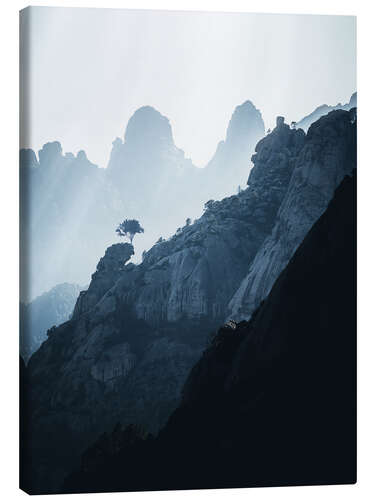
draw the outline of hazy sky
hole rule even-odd
[[[30,54],[30,69],[31,115],[29,144],[20,144],[38,150],[46,141],[59,140],[65,152],[85,149],[90,160],[103,167],[107,165],[112,142],[116,136],[123,137],[127,121],[136,109],[144,105],[152,105],[170,119],[176,144],[198,165],[204,165],[214,153],[218,141],[224,138],[227,125],[235,106],[249,99],[261,110],[267,128],[273,128],[276,115],[284,115],[288,121],[298,120],[322,103],[335,104],[348,101],[356,86],[356,23],[354,17],[252,14],[193,13],[185,12],[33,7],[31,11]]]

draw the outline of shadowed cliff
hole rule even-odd
[[[310,126],[303,145],[295,161],[295,165],[286,194],[279,208],[272,231],[263,242],[250,266],[247,274],[228,305],[228,317],[238,320],[249,318],[263,299],[267,296],[276,280],[313,224],[324,211],[332,197],[336,188],[344,176],[351,173],[356,166],[356,135],[357,131],[356,112],[355,108],[349,112],[341,110],[333,111],[324,116]],[[257,144],[257,149],[267,140],[268,136]],[[259,152],[254,158],[255,164],[259,159]],[[288,127],[281,123],[279,127]]]

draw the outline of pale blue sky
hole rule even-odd
[[[354,17],[293,15],[204,13],[102,9],[84,9],[33,7],[28,13],[30,17],[30,137],[21,145],[39,149],[46,141],[59,140],[65,152],[85,149],[90,160],[104,167],[108,160],[112,142],[116,136],[123,137],[127,121],[136,109],[144,105],[152,105],[170,119],[176,144],[199,166],[204,165],[214,153],[218,141],[224,138],[227,125],[234,107],[249,98],[261,111],[267,127],[273,127],[276,115],[284,115],[287,121],[296,121],[323,103],[347,102],[356,88],[356,22]]]

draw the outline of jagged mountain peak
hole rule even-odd
[[[207,183],[210,187],[210,191],[208,195],[214,198],[221,199],[225,196],[229,196],[236,192],[239,186],[244,184],[249,174],[251,156],[257,143],[264,135],[265,131],[263,119],[260,112],[251,101],[247,100],[235,108],[228,124],[225,141],[220,141],[213,157],[209,162],[205,170],[207,177]]]
[[[54,142],[49,142],[45,143],[39,151],[38,150],[39,161],[41,165],[45,164],[48,165],[57,158],[61,156],[62,154],[62,147],[60,142],[58,141],[52,141]]]
[[[77,159],[80,160],[87,160],[87,156],[85,151],[84,150],[80,150],[77,154]]]
[[[255,131],[259,137],[264,134],[264,125],[262,116],[260,112],[249,99],[243,103],[237,106],[233,112],[232,116],[228,125],[226,136],[226,142],[228,143],[242,141],[244,140],[250,142]]]
[[[288,171],[289,177],[294,168],[295,160],[301,149],[304,143],[305,137],[305,132],[301,129],[291,129],[284,121],[284,117],[277,117],[276,126],[273,130],[257,143],[254,154],[251,158],[254,165],[250,172],[247,184],[253,187],[258,184],[262,185],[267,179],[269,175],[274,176],[277,169],[283,172]],[[289,168],[285,169],[287,164],[289,164]]]
[[[138,143],[147,144],[162,141],[170,145],[173,145],[173,139],[171,126],[168,118],[164,116],[154,108],[150,106],[143,106],[136,110],[129,120],[125,133],[125,142],[129,144],[140,144]]]
[[[39,165],[36,155],[33,149],[27,148],[23,148],[25,149],[20,149],[20,154],[19,163],[21,168],[36,167]]]
[[[354,92],[351,97],[349,103],[349,108],[356,107],[357,107],[357,92]]]
[[[69,164],[64,160],[74,161],[76,160],[83,164],[89,164],[96,167],[98,166],[90,162],[85,151],[80,149],[75,156],[72,152],[63,153],[63,147],[59,141],[46,142],[38,152],[39,164],[42,166],[50,167],[57,162],[63,161],[65,165]],[[35,152],[31,149],[20,149],[20,165],[30,164],[34,166],[38,166],[38,163]]]

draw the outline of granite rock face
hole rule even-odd
[[[89,289],[81,292],[74,309],[73,319],[88,311],[97,304],[107,291],[111,289],[120,276],[120,271],[124,269],[126,263],[134,253],[133,246],[127,243],[118,243],[107,248],[104,256],[99,261],[96,272],[92,275]]]
[[[196,320],[222,321],[225,315],[227,304],[244,274],[245,266],[252,261],[260,245],[273,226],[275,216],[285,195],[295,164],[296,159],[304,143],[305,135],[302,130],[291,130],[287,125],[281,124],[270,134],[259,142],[253,159],[254,165],[248,180],[248,188],[240,193],[219,201],[209,201],[203,216],[193,224],[184,226],[171,239],[157,243],[144,256],[143,262],[138,266],[127,266],[121,278],[111,292],[111,294],[131,305],[137,318],[145,321],[151,325],[156,326],[166,322],[171,323],[185,319]],[[102,301],[109,301],[113,299],[109,297]],[[89,289],[86,295],[91,295]]]
[[[325,210],[336,188],[346,174],[350,174],[356,166],[356,130],[355,109],[351,112],[339,110],[329,113],[310,126],[304,144],[295,160],[295,168],[291,177],[287,192],[278,212],[272,233],[266,238],[253,261],[247,274],[229,304],[229,317],[235,319],[248,319],[263,299],[267,297],[274,283],[313,224]]]

